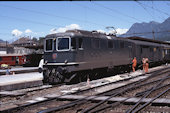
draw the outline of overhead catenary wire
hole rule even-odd
[[[120,18],[119,18],[114,15],[109,14],[104,12],[102,12],[91,7],[88,7],[78,3],[74,2],[74,4],[78,4],[79,6],[87,9],[97,13],[99,14],[103,14],[111,17],[116,19],[117,18],[120,20],[122,20],[128,23],[133,23],[133,22]],[[105,27],[106,27],[106,26],[105,25]]]
[[[36,21],[26,19],[14,17],[4,15],[0,15],[0,17],[9,18],[22,21],[31,23],[43,25],[47,26],[58,27],[65,27],[61,25],[56,25],[44,23]]]
[[[107,7],[103,5],[96,2],[90,2],[98,6],[102,7],[115,13],[119,14],[123,16],[128,17],[137,21],[143,21],[132,16],[130,16],[115,9]]]
[[[151,7],[148,5],[142,3],[138,1],[135,1],[138,3],[144,5],[149,8],[153,9],[158,12],[168,16],[170,16],[170,14],[159,9],[152,7]]]
[[[144,6],[144,5],[137,1],[134,2],[138,3],[149,15],[153,18],[153,16]]]
[[[144,7],[144,5],[137,1],[136,2],[149,14],[152,18],[153,20],[154,16]],[[153,31],[153,26],[151,24],[152,30],[153,38],[155,41],[154,29]],[[152,8],[153,8],[153,7],[152,6]]]
[[[155,17],[151,14],[153,13],[150,13],[147,9],[145,5],[138,1],[136,1],[148,14],[153,18]],[[159,16],[158,17],[162,19],[163,18],[165,21],[165,18]],[[156,8],[150,7],[151,8],[154,10]]]
[[[84,22],[84,20],[80,20],[78,19],[68,17],[56,15],[51,13],[47,13],[45,12],[39,11],[28,9],[16,7],[8,5],[0,4],[0,6],[7,7],[19,10],[33,13],[40,14],[53,17],[58,18],[64,19],[67,20],[72,20],[82,22]],[[93,24],[93,25],[105,27],[106,26],[98,23],[97,23],[89,21],[86,21],[86,23]]]
[[[32,10],[28,9],[15,7],[13,6],[5,5],[5,7],[9,7],[24,11],[33,12],[39,14],[43,14],[44,15],[57,17],[65,19],[71,19],[79,21],[78,19],[74,19],[69,17],[65,17],[61,16],[62,17],[48,13],[43,12],[39,11]],[[26,22],[37,24],[48,26],[59,27],[64,27],[66,26],[58,25],[49,24],[45,23],[36,21],[20,18],[7,16],[0,15],[1,17],[10,18],[17,20],[20,20]],[[97,12],[101,14],[101,12],[95,9],[95,11],[94,8],[90,8],[93,9],[92,11],[93,11]],[[110,16],[114,17],[116,17],[112,15],[105,13]],[[85,6],[83,7],[86,7],[88,9],[91,7],[87,7]],[[91,23],[90,22],[86,20],[87,23]],[[83,22],[85,20],[79,20]],[[105,25],[101,25],[99,26],[104,26],[105,28]],[[100,24],[92,23],[98,25]],[[81,3],[81,6],[84,6],[82,4]],[[143,34],[145,33],[141,33],[139,34]],[[131,17],[134,19],[136,18]],[[150,33],[154,33],[153,32],[150,32]],[[154,32],[155,33],[156,33],[158,32]],[[2,5],[1,3],[0,5]],[[132,23],[131,21],[130,23]],[[135,32],[134,34],[136,34]]]

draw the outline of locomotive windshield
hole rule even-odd
[[[53,39],[47,39],[46,42],[45,50],[48,51],[52,51],[53,47]]]
[[[58,44],[57,50],[60,51],[68,51],[69,49],[69,38],[58,38],[58,42],[57,46]]]

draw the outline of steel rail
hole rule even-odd
[[[162,84],[162,82],[166,80],[168,76],[167,76],[163,78],[162,79],[162,80],[158,82],[159,83],[154,86],[154,88],[153,86],[151,90],[145,93],[145,95],[143,95],[143,96],[132,108],[127,110],[126,113],[130,113],[139,106],[142,100],[151,94],[154,90],[155,89],[157,89],[155,88]]]
[[[137,95],[134,96],[138,97],[143,95],[150,90],[151,90],[151,88],[149,89],[135,94]],[[158,90],[165,87],[170,85],[170,84],[166,84],[162,86],[158,86],[158,87],[154,89],[155,90],[153,91]],[[170,78],[169,76],[168,78]]]
[[[77,100],[69,103],[67,104],[66,104],[56,107],[44,110],[43,110],[37,113],[49,113],[53,111],[59,111],[59,110],[68,108],[78,104],[81,104],[87,101],[88,101],[88,97],[85,97],[87,98]],[[160,71],[161,70],[157,70],[151,73],[153,74],[150,76],[154,76],[155,74],[159,75],[157,74],[163,74],[161,72],[167,69],[168,69],[170,68],[166,68],[164,69]],[[143,79],[139,81],[138,80],[136,84],[138,84],[138,83],[143,81],[148,79],[149,78],[150,78],[149,76],[148,78],[146,78],[143,80]],[[119,94],[121,93],[117,93],[116,95],[115,93],[115,96]],[[128,90],[127,88],[126,92]],[[164,71],[163,73],[165,73]]]
[[[8,111],[6,112],[10,111],[9,112],[12,110],[21,109],[24,107],[27,107],[33,105],[44,102],[46,102],[57,99],[57,97],[53,97],[55,98],[51,98],[46,100],[40,101],[36,103],[32,103],[26,104],[16,107],[18,108],[14,108],[7,110],[3,111],[5,112]],[[76,105],[77,103],[80,104],[89,100],[87,99],[88,100],[82,99],[78,100],[77,100],[73,102],[69,103],[64,107],[62,109],[62,106],[65,106],[63,105],[62,105],[57,108],[61,107],[62,110],[63,109]],[[152,72],[149,73],[153,75],[156,74],[157,74],[163,71],[164,70],[166,70],[170,68],[168,67],[165,68],[160,70],[161,69],[156,70]],[[83,92],[87,90],[81,90],[78,92]],[[53,109],[51,108],[49,109],[45,109],[48,110]],[[142,74],[138,76],[144,75]],[[70,94],[74,94],[76,93],[72,93]],[[84,100],[83,101],[83,102],[80,101]],[[54,108],[53,111],[55,111]],[[163,73],[165,73],[164,71]],[[135,78],[134,76],[133,78]],[[149,76],[148,78],[150,78]],[[111,84],[110,82],[109,84]],[[92,87],[91,89],[93,89]],[[66,93],[65,95],[67,95]],[[61,96],[63,96],[62,94]],[[41,111],[39,112],[41,113]],[[46,112],[48,112],[47,110]],[[72,104],[73,103],[75,104]]]
[[[131,98],[133,97],[129,97],[121,101],[113,103],[113,104],[101,107],[100,108],[95,110],[89,113],[96,113],[105,109],[112,107],[114,107],[122,103]]]
[[[153,80],[155,81],[147,82],[136,86],[133,88],[136,88],[147,85],[157,82],[158,82],[162,79],[157,79],[159,80]],[[103,93],[97,94],[100,95],[108,95],[106,96],[110,95],[106,93],[108,93],[112,91],[112,90],[108,90],[110,91],[107,91]],[[125,86],[120,86],[122,87],[118,87],[116,90],[123,88]],[[129,90],[127,91],[132,90],[134,89],[132,89],[128,89],[126,90],[125,91]],[[128,85],[133,85],[131,83],[129,84]],[[169,78],[170,78],[170,77],[166,77]],[[114,90],[116,89],[112,89]],[[127,86],[127,85],[126,85],[126,86]]]
[[[137,87],[141,86],[142,85],[138,85],[136,86],[135,85],[131,86],[131,87],[126,89],[122,91],[118,91],[118,92],[112,95],[106,99],[101,101],[95,105],[82,111],[81,113],[86,113],[92,110],[106,102],[113,97],[118,95],[131,89]],[[139,81],[136,83],[140,82],[139,83],[149,78],[144,78],[146,79],[143,79]],[[156,75],[154,74],[150,76]],[[166,76],[165,78],[167,78]],[[161,80],[162,82],[162,79]],[[159,85],[159,84],[158,83],[158,85]]]
[[[150,101],[144,104],[138,108],[133,111],[132,113],[135,113],[140,111],[151,103],[156,99],[158,98],[164,94],[168,91],[170,90],[170,88],[169,88],[165,90],[159,94],[154,98]]]
[[[111,107],[115,107],[121,104],[122,103],[123,103],[127,100],[131,98],[132,98],[134,97],[129,97],[121,101],[117,102],[114,103],[110,105],[104,106],[96,110],[91,112],[91,113],[95,113],[103,110]],[[165,87],[170,85],[170,84],[166,84],[164,85],[159,87],[153,90],[153,91],[158,90]],[[135,94],[135,97],[141,96],[142,95],[138,95],[136,96]],[[148,90],[147,91],[152,90],[150,89]],[[170,78],[170,77],[166,77],[169,78]],[[146,94],[146,90],[145,92]]]

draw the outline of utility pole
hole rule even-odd
[[[155,36],[154,33],[155,33],[153,29],[152,31],[153,36],[153,40],[155,40]]]

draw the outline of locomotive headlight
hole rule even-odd
[[[66,64],[69,62],[66,60],[63,62]]]

